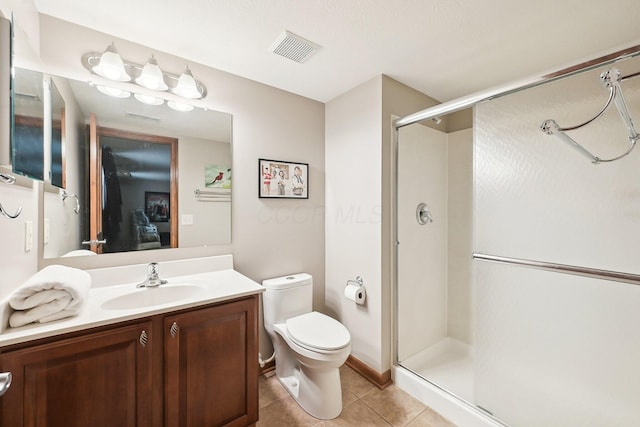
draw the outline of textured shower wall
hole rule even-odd
[[[476,134],[474,158],[475,250],[482,253],[636,273],[640,273],[640,151],[614,163],[594,165],[555,137],[544,135],[538,128],[542,121],[553,117],[562,127],[585,121],[603,106],[607,93],[599,84],[600,69],[477,105],[474,126]],[[640,417],[640,370],[638,363],[640,359],[640,287],[624,284],[483,262],[475,262],[477,299],[476,370],[476,402],[511,424],[521,426],[557,426],[578,425],[601,426],[633,426]],[[570,135],[601,157],[621,154],[627,144],[626,129],[613,109],[595,123]],[[633,115],[640,121],[640,80],[623,84]],[[624,61],[616,65],[626,74],[636,66]]]
[[[447,134],[421,125],[413,125],[401,129],[398,168],[398,315],[398,356],[401,361],[442,340],[447,334],[447,196],[446,192],[447,172]],[[434,222],[426,225],[419,225],[416,220],[416,207],[421,202],[427,203],[433,216]]]
[[[437,343],[447,336],[471,344],[473,340],[472,308],[473,294],[471,275],[472,229],[472,177],[473,135],[470,129],[447,134],[421,125],[416,124],[400,129],[398,184],[398,228],[400,244],[398,248],[398,317],[399,359],[403,360]],[[416,220],[416,207],[421,202],[427,203],[434,217],[434,222],[427,225],[419,225]]]
[[[447,326],[448,336],[469,344],[473,344],[473,309],[474,293],[472,275],[473,197],[473,133],[472,128],[448,134],[447,153],[447,210],[448,216],[447,239],[448,245],[447,272]]]

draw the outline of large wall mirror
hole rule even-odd
[[[175,111],[164,105],[147,105],[133,97],[119,98],[107,95],[88,83],[52,75],[52,79],[64,102],[64,141],[61,160],[65,185],[64,190],[44,192],[43,257],[48,258],[120,252],[228,244],[231,240],[231,128],[232,118],[230,114],[196,107],[190,111]],[[53,146],[52,154],[59,155],[59,151]],[[214,178],[224,175],[224,183]]]

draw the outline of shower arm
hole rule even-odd
[[[548,135],[555,135],[591,160],[593,164],[614,161],[626,156],[632,151],[640,137],[634,126],[620,86],[620,82],[625,79],[638,76],[640,73],[635,73],[622,78],[619,69],[614,68],[602,73],[600,77],[603,87],[609,88],[609,97],[603,108],[592,118],[580,124],[569,127],[561,127],[552,119],[546,120],[539,128]],[[591,123],[603,115],[612,103],[613,101],[623,121],[628,129],[630,146],[628,150],[619,156],[607,159],[603,159],[596,156],[564,132],[575,130],[583,127]]]

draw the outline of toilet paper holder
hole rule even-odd
[[[355,280],[349,280],[347,281],[346,286],[353,285],[361,287],[364,287],[363,280],[361,276],[356,276]]]
[[[363,280],[361,276],[357,276],[354,280],[347,280],[344,292],[345,298],[354,302],[359,306],[364,306],[366,299],[366,289]]]

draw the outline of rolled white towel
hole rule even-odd
[[[35,322],[48,322],[79,314],[82,304],[86,300],[91,284],[91,277],[86,271],[60,265],[52,265],[44,268],[27,280],[9,299],[9,305],[16,310],[9,318],[9,323],[12,328]]]

